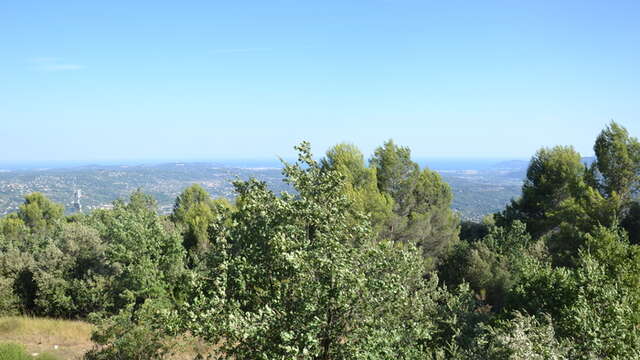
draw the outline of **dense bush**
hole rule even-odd
[[[569,358],[569,344],[558,341],[555,335],[555,331],[550,317],[543,315],[539,318],[516,312],[507,320],[502,320],[493,325],[487,325],[482,335],[477,338],[473,356],[470,358],[481,359],[508,360],[557,360]]]
[[[171,216],[158,216],[154,199],[137,190],[127,201],[115,201],[113,209],[65,217],[61,207],[40,194],[29,194],[18,212],[0,219],[0,313],[88,319],[98,325],[93,337],[97,347],[85,356],[89,359],[161,359],[176,351],[175,340],[187,335],[209,344],[201,356],[232,359],[391,359],[627,359],[640,357],[640,271],[639,224],[640,144],[614,122],[597,138],[595,164],[587,168],[572,147],[544,148],[532,158],[521,198],[481,224],[462,223],[450,209],[452,192],[435,172],[421,168],[411,160],[409,149],[388,142],[377,149],[368,166],[356,146],[341,144],[329,150],[325,159],[315,161],[306,142],[299,146],[299,161],[285,166],[284,175],[296,193],[275,194],[257,180],[236,183],[236,204],[210,198],[200,186],[192,186],[179,195]],[[20,355],[20,349],[6,344],[0,351]]]

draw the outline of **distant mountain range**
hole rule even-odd
[[[79,166],[47,169],[38,167],[0,171],[0,215],[16,211],[25,194],[37,191],[45,194],[71,211],[74,191],[80,189],[83,195],[81,202],[86,210],[108,207],[113,200],[126,197],[138,188],[153,195],[158,201],[161,212],[168,213],[171,209],[176,196],[185,188],[194,183],[202,185],[212,196],[232,199],[234,195],[232,182],[237,179],[257,178],[264,181],[275,191],[289,190],[289,186],[282,182],[280,161],[239,160],[234,162],[177,162],[154,164],[115,164],[99,165],[83,164]],[[466,159],[419,159],[418,163],[439,172],[451,186],[454,194],[453,208],[465,219],[478,220],[487,214],[502,210],[510,200],[519,196],[529,161],[520,159],[514,160]],[[587,165],[595,161],[594,157],[585,157],[581,159]]]
[[[530,161],[528,160],[507,160],[509,161],[504,161],[496,163],[491,166],[492,169],[511,169],[515,170],[520,169],[527,169]],[[595,157],[582,157],[580,161],[587,165],[591,165],[596,159]]]
[[[0,215],[15,211],[27,193],[37,191],[43,193],[57,202],[64,204],[68,212],[72,211],[73,194],[76,189],[81,189],[83,196],[81,201],[85,210],[108,207],[113,200],[126,197],[138,188],[152,195],[158,200],[160,211],[164,213],[170,212],[176,196],[185,188],[194,183],[200,184],[214,197],[234,198],[232,182],[237,179],[259,178],[277,192],[290,189],[288,185],[282,182],[281,163],[277,161],[259,161],[255,160],[232,163],[214,162],[176,162],[156,164],[119,164],[97,165],[84,164],[74,167],[46,169],[41,168],[21,169],[0,172]],[[502,209],[511,199],[519,196],[528,161],[522,160],[497,161],[482,160],[422,160],[418,162],[440,172],[444,179],[451,185],[454,195],[453,207],[464,219],[479,220],[485,215]]]

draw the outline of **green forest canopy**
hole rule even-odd
[[[227,359],[581,359],[628,359],[640,356],[640,202],[640,144],[623,127],[612,121],[595,140],[596,161],[587,167],[572,146],[542,148],[531,158],[521,197],[512,201],[505,209],[480,223],[462,222],[450,208],[453,192],[438,174],[413,162],[410,150],[387,140],[368,161],[354,144],[337,144],[319,161],[314,160],[309,143],[297,145],[298,161],[284,166],[283,175],[296,194],[276,194],[257,180],[235,182],[237,198],[233,204],[223,199],[213,199],[198,185],[189,186],[176,200],[172,215],[159,216],[154,199],[138,190],[126,201],[115,201],[113,209],[65,216],[61,206],[36,193],[28,195],[18,211],[0,219],[0,313],[90,320],[98,325],[93,337],[99,346],[85,355],[87,359],[162,359],[175,350],[170,340],[188,334],[210,345],[202,356]]]

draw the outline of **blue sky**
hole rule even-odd
[[[388,137],[412,148],[414,156],[436,158],[529,158],[539,147],[569,143],[588,156],[596,135],[611,118],[625,125],[634,136],[640,136],[640,1],[420,1],[416,0],[322,1],[277,0],[269,1],[11,1],[0,2],[0,157],[1,161],[266,158],[293,155],[292,146],[302,140],[310,140],[317,153],[340,141],[354,142],[367,154]]]

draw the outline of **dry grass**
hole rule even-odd
[[[55,355],[62,359],[80,359],[85,352],[93,347],[90,337],[93,327],[87,322],[18,316],[12,317],[0,317],[0,343],[15,343],[24,345],[29,353],[38,353],[47,352]]]
[[[176,352],[167,358],[170,360],[192,360],[199,354],[204,355],[205,359],[207,354],[215,354],[217,346],[209,345],[201,341],[190,336],[181,336],[171,341],[175,345],[174,352]]]
[[[12,316],[10,317],[0,317],[0,343],[12,343],[24,345],[28,353],[41,353],[46,352],[56,356],[61,359],[70,360],[82,359],[83,354],[93,348],[94,344],[90,338],[93,326],[87,322],[44,318],[39,318],[20,316]],[[168,358],[172,360],[191,360],[199,353],[212,353],[216,347],[208,345],[190,336],[182,336],[171,341],[176,345],[176,353]]]

